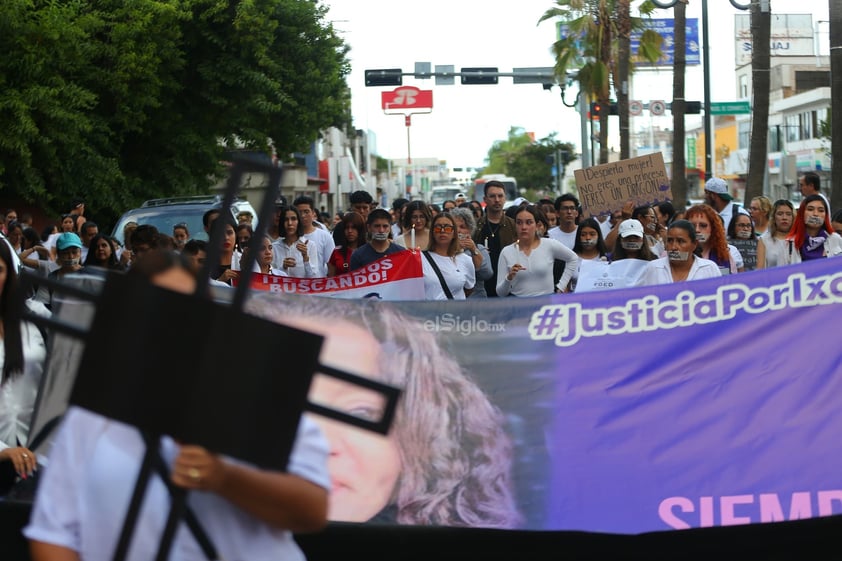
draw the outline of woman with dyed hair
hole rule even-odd
[[[426,300],[464,300],[471,292],[476,282],[474,263],[461,247],[457,235],[456,220],[447,211],[434,217],[432,223],[432,230],[427,248],[423,253],[422,264]]]
[[[254,315],[325,336],[319,363],[385,383],[402,389],[394,422],[387,436],[361,430],[335,421],[315,416],[327,436],[330,447],[328,466],[333,484],[329,502],[329,518],[334,521],[371,522],[468,527],[516,528],[521,522],[512,491],[512,442],[503,427],[505,418],[456,360],[441,347],[434,333],[424,328],[421,321],[402,313],[386,303],[374,301],[353,302],[335,299],[256,293],[244,308]],[[379,420],[383,410],[382,400],[374,393],[317,373],[312,384],[309,400],[370,420]]]
[[[751,199],[748,210],[754,225],[755,234],[758,238],[766,232],[770,226],[770,222],[772,218],[772,210],[773,206],[771,200],[764,196],[757,196]]]
[[[700,257],[711,260],[718,265],[722,274],[731,274],[741,271],[743,265],[742,258],[738,250],[728,244],[724,225],[720,216],[712,207],[706,204],[701,204],[690,207],[686,212],[686,219],[696,227],[696,237],[700,250]]]
[[[825,200],[819,193],[807,197],[802,200],[790,231],[786,239],[788,246],[785,256],[786,263],[798,263],[810,260],[837,256],[842,254],[842,237],[833,230],[830,220],[830,214]]]
[[[772,216],[766,232],[760,236],[757,251],[757,268],[760,269],[782,265],[786,263],[786,254],[788,247],[786,239],[792,226],[795,213],[793,203],[786,199],[779,199],[773,204]]]

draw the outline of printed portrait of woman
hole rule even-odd
[[[350,301],[320,297],[280,296],[266,293],[253,295],[245,309],[251,314],[323,335],[325,339],[320,357],[321,364],[370,378],[403,389],[392,428],[387,437],[314,415],[331,444],[328,465],[332,482],[328,519],[336,521],[498,528],[517,528],[521,523],[512,488],[512,442],[503,429],[504,418],[459,363],[440,347],[434,332],[426,331],[420,322],[378,301]],[[380,420],[383,408],[381,395],[317,373],[311,387],[310,400],[365,419]]]

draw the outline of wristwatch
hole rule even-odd
[[[472,252],[473,255],[476,256],[480,256],[481,254],[479,250],[477,249],[473,249]]]

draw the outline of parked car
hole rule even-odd
[[[191,196],[162,198],[145,201],[140,207],[130,210],[123,214],[114,227],[112,235],[123,244],[123,231],[126,224],[130,222],[135,222],[139,225],[144,224],[154,225],[159,231],[172,236],[173,226],[182,223],[186,223],[191,238],[207,240],[208,236],[204,229],[202,219],[205,212],[210,209],[222,207],[223,195],[210,195],[208,196]],[[257,214],[251,204],[243,199],[235,199],[230,208],[231,215],[235,220],[238,213],[245,210],[250,211],[254,217],[252,221],[253,227],[257,228]]]

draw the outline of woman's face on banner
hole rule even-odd
[[[390,503],[401,469],[400,453],[394,437],[394,427],[389,437],[321,417],[313,416],[324,432],[330,445],[328,464],[332,485],[329,502],[329,519],[336,521],[363,522],[369,520]],[[380,366],[380,344],[367,330],[344,321],[327,323],[309,319],[294,318],[289,324],[324,335],[325,340],[320,357],[320,363],[356,374],[377,379]],[[313,380],[309,396],[310,401],[368,420],[379,420],[382,416],[385,402],[380,394],[317,373]]]

